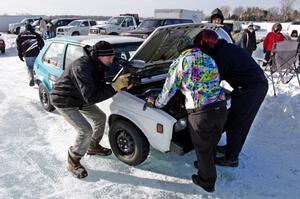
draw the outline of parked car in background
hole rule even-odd
[[[0,49],[1,53],[5,53],[5,42],[3,38],[1,36],[1,32],[0,34]]]
[[[119,16],[110,18],[107,22],[108,23],[96,25],[90,28],[89,33],[91,35],[99,34],[106,35],[104,34],[113,35],[118,35],[123,32],[132,30],[136,28],[138,26],[139,22],[138,16],[133,15],[121,15]]]
[[[146,19],[142,21],[138,27],[134,30],[121,33],[120,35],[125,36],[130,36],[142,38],[144,39],[148,37],[156,28],[161,26],[177,24],[186,23],[193,23],[193,20],[189,19],[185,19],[169,18],[153,18],[151,19]]]
[[[62,26],[66,26],[71,22],[78,19],[73,18],[55,18],[57,19],[52,19],[51,22],[52,22],[55,33],[56,35],[56,32],[57,28]]]
[[[71,22],[66,26],[62,26],[57,28],[56,31],[56,36],[69,36],[84,35],[88,35],[90,27],[96,25],[96,21],[91,19],[84,19],[82,20],[75,20]]]
[[[25,18],[21,21],[17,23],[13,23],[9,24],[9,33],[13,33],[18,34],[20,33],[21,26],[23,26],[28,23],[32,24],[32,23],[40,18],[41,17],[32,17],[30,18]]]
[[[133,37],[115,36],[73,37],[55,38],[48,41],[37,58],[34,67],[36,80],[39,86],[39,93],[42,104],[45,109],[49,111],[51,106],[49,102],[48,94],[52,87],[52,85],[59,77],[66,66],[76,59],[85,54],[83,47],[86,45],[93,45],[100,40],[104,40],[112,44],[119,57],[123,55],[129,61],[123,60],[118,60],[122,68],[114,75],[114,79],[120,75],[126,73],[131,73],[130,80],[134,85],[130,90],[124,91],[120,91],[111,98],[97,104],[105,113],[107,117],[108,134],[109,142],[113,152],[119,160],[130,165],[137,165],[143,162],[148,157],[150,146],[164,153],[172,151],[182,155],[193,149],[187,125],[187,115],[184,105],[185,97],[179,92],[175,94],[163,109],[151,108],[146,108],[145,103],[148,96],[156,97],[161,91],[171,63],[179,54],[184,49],[192,45],[194,38],[202,29],[206,28],[215,30],[220,38],[223,38],[230,42],[232,42],[227,33],[217,25],[213,24],[178,24],[176,25],[158,27],[141,45],[142,39]]]
[[[34,31],[38,30],[39,24],[39,20],[35,20],[37,21],[34,21],[31,25],[33,29],[34,30],[36,30]],[[26,31],[24,30],[26,29],[25,26],[26,24],[22,25],[20,28],[20,32]]]

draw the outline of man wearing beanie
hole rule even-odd
[[[214,9],[211,13],[210,22],[211,23],[215,24],[219,24],[223,25],[222,29],[226,31],[231,38],[232,40],[232,37],[230,27],[225,24],[223,24],[224,20],[224,16],[222,12],[219,8]]]
[[[93,46],[87,52],[89,55],[81,57],[68,66],[66,67],[59,80],[54,85],[50,97],[51,103],[55,106],[57,110],[65,119],[77,132],[77,136],[74,144],[68,149],[68,169],[76,178],[83,178],[88,175],[86,170],[80,163],[81,158],[86,154],[95,155],[106,156],[111,154],[111,150],[103,147],[99,144],[104,133],[106,118],[105,113],[98,108],[95,104],[111,97],[117,92],[124,88],[128,88],[132,85],[128,85],[128,75],[120,75],[115,82],[111,84],[106,84],[104,77],[105,67],[113,62],[114,55],[114,51],[110,43],[104,41],[100,41]]]

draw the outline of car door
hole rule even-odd
[[[80,26],[81,27],[80,34],[83,35],[88,35],[89,31],[89,25],[90,27],[89,22],[90,21],[83,21]]]
[[[60,76],[63,71],[64,60],[65,44],[66,43],[58,42],[54,42],[50,44],[48,48],[45,52],[42,58],[42,66],[44,67],[38,70],[43,71],[43,75],[47,80],[43,83],[47,84],[46,86],[51,90],[53,85],[57,80]]]

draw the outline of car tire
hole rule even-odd
[[[48,89],[41,83],[39,85],[39,98],[41,103],[43,107],[46,111],[51,112],[55,110],[55,108],[52,104],[51,106],[50,99],[50,97]]]
[[[73,31],[72,36],[79,36],[81,34],[78,32],[74,32]]]
[[[143,134],[136,126],[129,122],[124,120],[118,120],[113,122],[110,128],[109,135],[109,140],[111,148],[116,157],[121,161],[129,165],[135,166],[140,164],[146,160],[148,156],[150,147],[149,148],[149,143],[147,139]]]

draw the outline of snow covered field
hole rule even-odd
[[[300,157],[299,153],[300,143],[300,88],[295,78],[289,85],[277,85],[278,96],[274,97],[271,87],[251,130],[240,158],[240,166],[236,168],[229,168],[217,167],[218,177],[215,193],[209,194],[193,184],[190,178],[196,171],[193,167],[193,162],[196,158],[193,151],[183,156],[178,156],[172,153],[164,154],[151,149],[150,155],[144,163],[136,167],[130,167],[117,160],[114,155],[104,158],[92,156],[84,157],[82,163],[88,170],[89,176],[82,180],[75,179],[67,172],[66,165],[67,148],[73,143],[76,133],[56,112],[50,113],[43,111],[38,98],[38,87],[30,88],[28,84],[25,64],[19,60],[15,47],[15,36],[2,33],[8,48],[6,54],[0,54],[0,193],[0,199],[21,198],[27,199],[38,198],[49,198],[53,199],[68,198],[135,198],[139,199],[146,198],[183,199],[196,198],[245,199],[288,198],[300,198]],[[106,136],[103,141],[104,145],[109,146]]]

